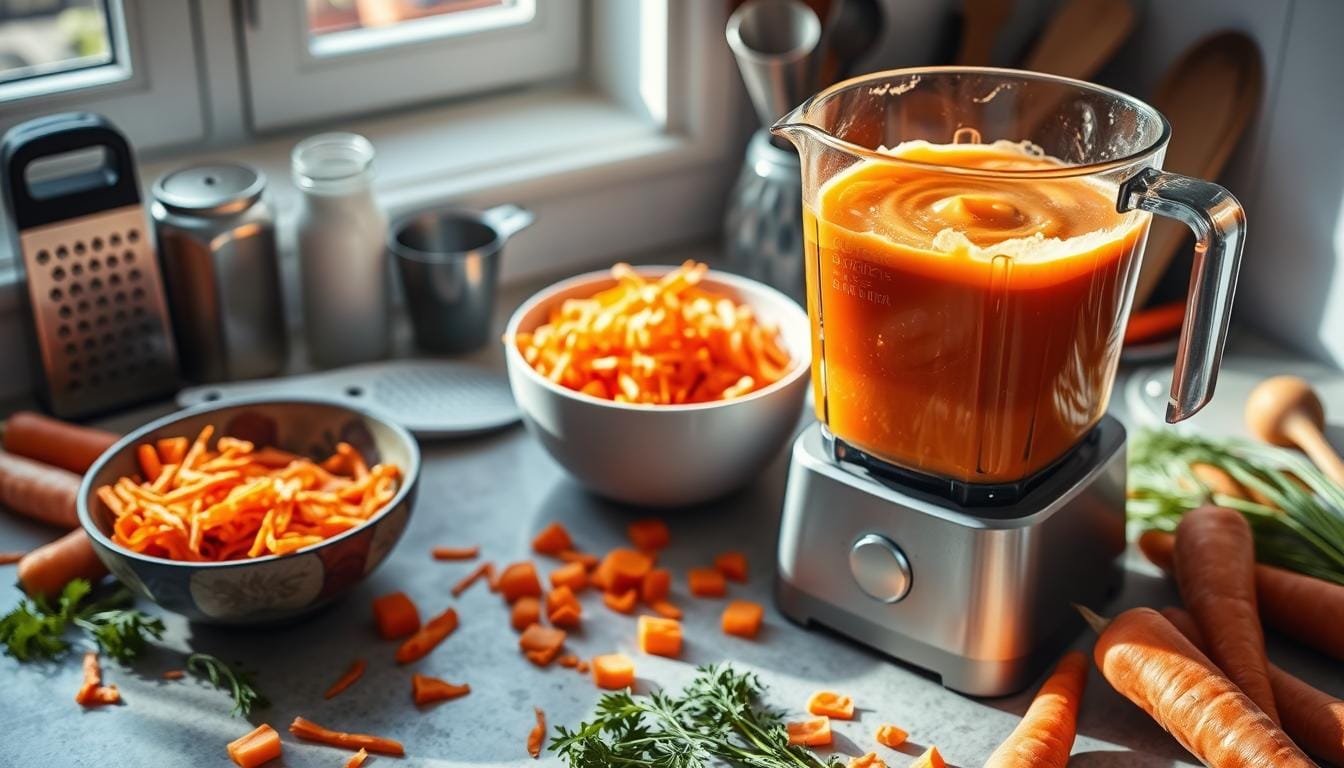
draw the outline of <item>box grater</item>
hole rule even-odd
[[[52,413],[70,419],[169,394],[178,385],[177,364],[159,270],[128,141],[104,118],[91,113],[62,113],[25,122],[7,131],[0,148],[5,206],[31,322],[35,368],[41,376],[39,391]],[[101,151],[102,163],[97,167],[57,176],[35,173],[35,164],[59,168],[61,160],[91,157]]]

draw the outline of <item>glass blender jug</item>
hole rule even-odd
[[[1244,211],[1230,193],[1217,185],[1159,170],[1171,128],[1154,108],[1112,89],[1042,74],[996,69],[938,67],[882,72],[839,83],[807,100],[772,128],[795,144],[801,157],[808,312],[813,328],[813,383],[817,413],[834,458],[987,503],[1012,501],[1081,443],[1104,414],[1112,385],[1151,213],[1182,219],[1197,235],[1194,267],[1167,414],[1170,423],[1195,414],[1211,397],[1225,338],[1245,227]]]

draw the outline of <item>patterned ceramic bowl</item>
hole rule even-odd
[[[130,433],[102,455],[84,477],[78,500],[78,515],[100,558],[120,581],[139,594],[191,620],[216,624],[250,624],[283,621],[318,609],[347,592],[383,561],[406,527],[417,490],[420,459],[417,443],[407,431],[368,411],[326,401],[298,399],[258,399],[221,405],[209,404],[167,416]],[[167,437],[196,435],[209,423],[219,435],[231,435],[315,458],[331,454],[337,442],[346,441],[360,450],[370,463],[393,463],[401,469],[401,483],[391,503],[363,525],[293,554],[224,562],[201,563],[176,561],[134,552],[111,541],[112,513],[96,496],[97,488],[139,471],[135,455],[137,445]]]

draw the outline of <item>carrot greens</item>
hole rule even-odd
[[[87,580],[75,579],[65,585],[54,607],[43,597],[25,599],[0,620],[0,643],[4,644],[5,652],[21,661],[42,658],[56,658],[68,649],[67,630],[72,626],[82,629],[97,645],[102,652],[122,663],[133,661],[146,647],[149,639],[159,639],[164,631],[164,625],[160,619],[131,608],[133,598],[127,589],[119,586],[101,598],[89,600],[94,588]]]
[[[258,691],[247,674],[230,667],[227,663],[212,655],[203,653],[193,653],[187,657],[186,666],[189,671],[208,680],[214,687],[229,691],[235,704],[230,714],[246,717],[256,708],[264,708],[270,704],[265,696]]]

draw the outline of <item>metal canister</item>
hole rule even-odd
[[[278,261],[278,250],[273,210],[266,196],[266,177],[258,170],[242,164],[214,163],[186,167],[161,176],[153,186],[152,212],[171,314],[184,375],[197,383],[273,376],[284,366],[288,348]]]

